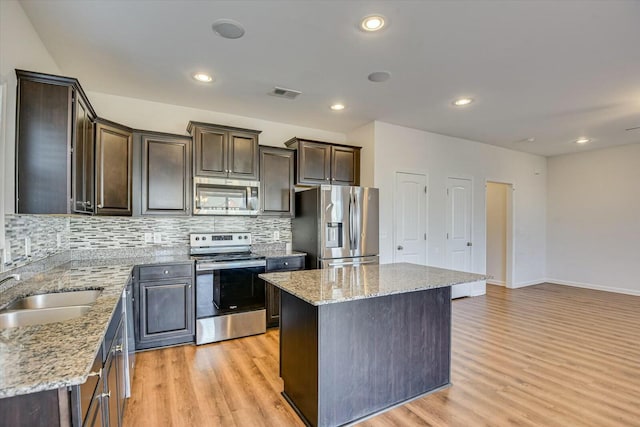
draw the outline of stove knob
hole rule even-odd
[[[206,240],[206,236],[203,236],[202,239],[204,242]]]
[[[195,240],[198,241],[201,239],[199,237],[195,237]]]

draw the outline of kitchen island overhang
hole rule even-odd
[[[403,263],[262,274],[261,278],[281,289],[280,328],[280,374],[284,383],[284,396],[308,425],[316,426],[334,426],[352,423],[449,385],[451,360],[451,285],[474,282],[487,278],[482,275],[411,264]]]

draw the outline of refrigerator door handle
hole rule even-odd
[[[353,195],[350,191],[349,196],[349,249],[353,251],[354,239],[353,235],[354,219]]]

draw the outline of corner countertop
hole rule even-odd
[[[0,329],[0,398],[8,397],[81,384],[85,382],[105,335],[108,326],[135,265],[147,264],[192,262],[187,255],[103,260],[71,261],[26,280],[0,293],[0,308],[23,296],[49,292],[59,292],[69,290],[102,289],[102,293],[86,314],[78,318],[62,322],[5,329]]]
[[[301,271],[267,273],[259,275],[264,280],[285,291],[315,306],[417,291],[485,280],[488,276],[479,274],[406,263],[368,265],[330,269],[305,270]]]

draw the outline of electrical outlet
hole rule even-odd
[[[25,256],[27,257],[31,257],[32,253],[31,252],[31,238],[28,236],[26,236],[25,239]]]
[[[154,237],[153,233],[145,233],[144,236],[144,242],[148,244],[150,244],[154,243]]]
[[[56,242],[57,248],[60,248],[62,245],[62,234],[58,232],[57,234],[56,232]]]
[[[162,243],[162,234],[159,232],[154,232],[153,235],[153,242],[156,243]]]
[[[280,238],[280,232],[278,231],[274,231],[273,234],[273,239],[275,240],[279,240]]]

